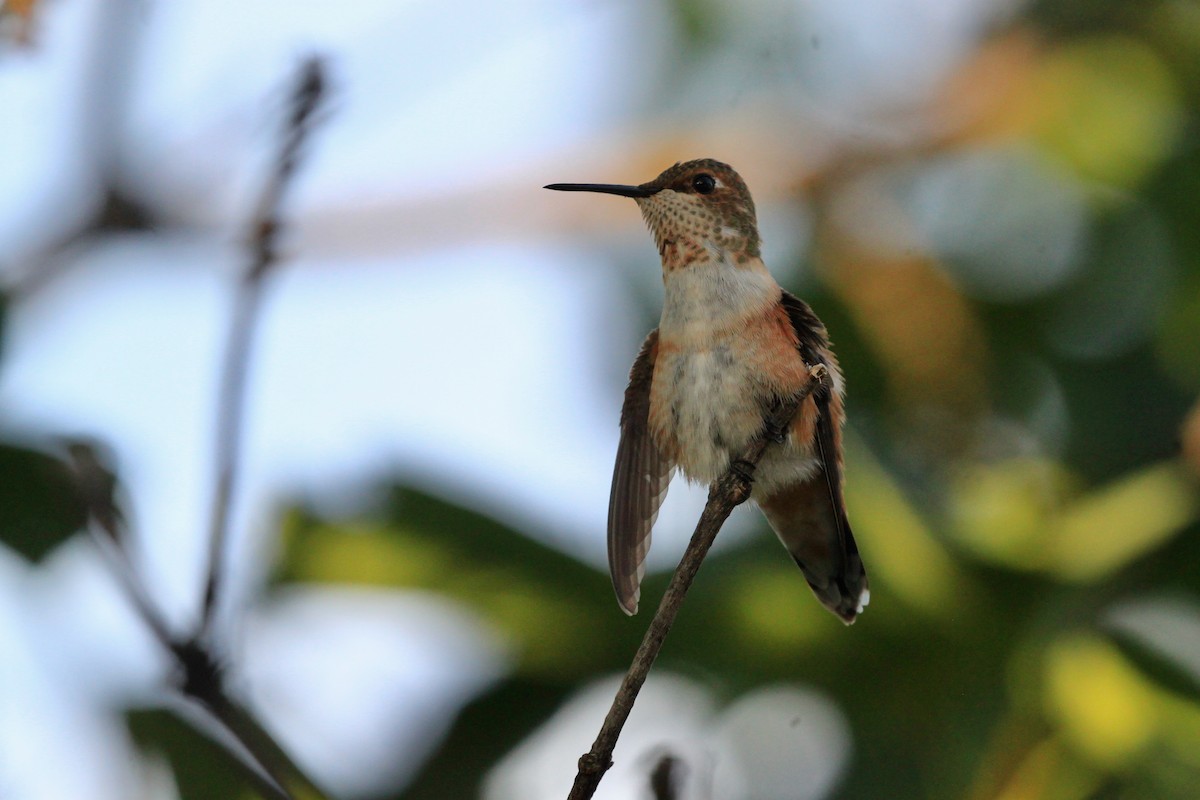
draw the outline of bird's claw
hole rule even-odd
[[[809,366],[810,377],[819,382],[824,383],[828,375],[828,369],[822,362]]]
[[[752,484],[754,479],[755,465],[743,459],[736,459],[731,463],[729,468],[732,473],[748,484]]]

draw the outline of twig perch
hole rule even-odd
[[[612,754],[638,694],[660,650],[702,562],[721,528],[735,507],[749,499],[755,468],[770,444],[780,440],[804,400],[825,383],[825,367],[819,364],[810,368],[812,378],[801,392],[778,406],[768,418],[763,434],[734,461],[724,475],[710,486],[708,501],[682,558],[637,651],[590,751],[579,758],[577,776],[567,800],[591,800],[606,770],[612,766]]]
[[[280,208],[284,193],[295,174],[302,148],[314,124],[315,113],[325,92],[327,82],[323,62],[314,56],[303,63],[293,94],[282,145],[250,226],[250,259],[237,292],[236,304],[224,355],[219,393],[216,433],[216,475],[209,529],[209,549],[202,609],[196,637],[201,640],[209,635],[217,605],[232,509],[232,498],[239,465],[245,405],[245,386],[261,304],[263,280],[277,263],[277,243],[281,227]]]

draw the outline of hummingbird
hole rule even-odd
[[[844,421],[844,380],[824,325],[806,303],[780,287],[762,261],[754,202],[745,182],[730,166],[710,158],[675,164],[650,181],[639,185],[557,183],[543,187],[550,190],[596,192],[634,198],[653,236],[661,259],[664,299],[659,326],[646,337],[632,367],[620,417],[620,435],[610,497],[607,532],[610,573],[619,604],[628,615],[636,614],[652,529],[675,469],[693,483],[712,484],[750,444],[763,435],[772,409],[800,392],[824,370],[827,377],[803,402],[791,424],[766,451],[756,469],[751,496],[799,568],[819,601],[848,625],[854,622],[869,600],[868,580],[845,511],[843,492],[842,426]]]

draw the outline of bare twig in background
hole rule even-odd
[[[323,61],[314,57],[304,62],[292,94],[290,111],[280,151],[250,226],[250,260],[237,291],[234,312],[224,355],[218,400],[216,440],[216,478],[210,518],[208,563],[201,615],[197,631],[197,639],[207,638],[210,632],[221,586],[221,578],[232,509],[232,497],[239,465],[245,404],[245,387],[262,297],[263,280],[277,263],[277,242],[281,226],[280,207],[284,193],[295,174],[302,148],[314,124],[315,114],[327,86]]]
[[[125,161],[122,144],[135,82],[135,67],[142,53],[145,4],[142,0],[109,0],[96,6],[90,24],[94,26],[83,46],[77,106],[75,110],[77,130],[86,133],[71,145],[71,171],[79,170],[73,196],[94,197],[98,200],[89,210],[66,211],[58,224],[75,222],[31,257],[4,266],[9,273],[7,290],[12,298],[27,300],[77,266],[81,249],[112,233],[153,228],[159,222],[153,208],[138,196],[121,169]],[[43,0],[24,0],[15,4],[10,1],[8,7],[24,6],[32,15],[40,16],[45,9]],[[0,38],[4,26],[0,12]],[[68,209],[75,204],[69,201],[63,208]]]
[[[240,447],[246,377],[261,298],[263,278],[277,262],[276,246],[281,223],[279,213],[282,197],[293,176],[327,84],[322,60],[312,57],[302,64],[291,98],[289,116],[276,162],[253,218],[250,239],[251,257],[237,294],[236,306],[224,359],[218,400],[217,479],[212,509],[210,548],[202,613],[194,634],[183,638],[173,633],[161,610],[154,605],[129,555],[127,530],[114,498],[116,480],[90,442],[66,441],[76,491],[87,510],[89,531],[109,561],[138,614],[177,666],[176,688],[185,698],[199,705],[230,738],[221,744],[253,786],[270,800],[293,800],[296,794],[317,799],[325,796],[254,716],[226,690],[222,665],[212,650],[211,626],[218,593]]]
[[[138,577],[135,566],[129,556],[125,521],[116,499],[117,479],[99,442],[74,438],[62,441],[66,451],[71,483],[85,513],[87,530],[116,576],[142,620],[160,642],[169,643],[173,638],[166,620],[152,601]]]
[[[180,682],[182,694],[200,705],[236,742],[252,760],[251,767],[262,772],[257,776],[243,763],[243,769],[260,789],[265,784],[274,792],[267,797],[319,799],[326,796],[248,709],[230,695],[224,685],[222,668],[205,648],[195,640],[173,642],[170,648],[182,671]],[[226,748],[241,764],[245,759],[242,754]]]
[[[734,508],[750,497],[754,470],[769,445],[777,438],[774,434],[786,430],[802,402],[818,388],[824,385],[825,371],[821,364],[811,368],[812,378],[802,391],[777,407],[768,419],[762,436],[751,445],[710,488],[708,500],[684,554],[637,651],[590,751],[579,758],[577,775],[567,800],[588,800],[592,798],[604,774],[612,765],[612,753],[637,697],[675,619],[685,596],[717,534]]]
[[[225,692],[221,667],[197,641],[181,639],[172,633],[166,619],[150,598],[129,555],[127,528],[113,497],[116,481],[91,442],[75,440],[67,443],[70,469],[77,496],[84,506],[88,517],[87,529],[127,594],[135,610],[159,643],[175,659],[177,671],[176,689],[185,697],[200,705],[237,745],[221,744],[245,777],[263,796],[272,800],[295,800],[288,786],[302,788],[308,797],[322,797],[312,782],[244,708]]]

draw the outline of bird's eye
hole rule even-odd
[[[692,181],[692,186],[695,191],[700,194],[705,195],[712,193],[716,187],[716,179],[711,175],[704,173],[696,176]]]

